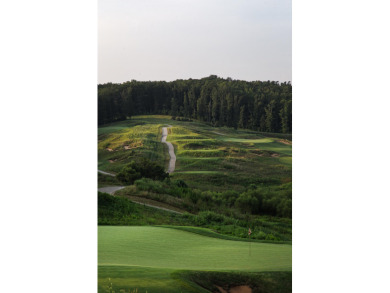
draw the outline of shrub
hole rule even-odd
[[[225,221],[225,217],[223,215],[210,211],[203,211],[205,212],[200,212],[197,217],[200,223],[209,224],[213,222],[216,223],[222,223]]]
[[[242,212],[247,213],[251,213],[255,212],[259,209],[258,204],[259,206],[259,202],[257,198],[250,193],[242,193],[237,199],[235,203],[235,204]]]
[[[122,169],[117,175],[117,177],[121,182],[131,184],[136,180],[141,178],[141,173],[137,172],[130,164],[122,168]]]
[[[168,173],[165,172],[162,166],[158,165],[154,162],[150,161],[151,160],[145,158],[141,158],[128,164],[118,173],[117,178],[124,183],[129,184],[133,184],[135,180],[142,178],[149,178],[155,180],[163,180],[169,177]]]
[[[178,187],[183,188],[188,188],[188,185],[182,180],[176,180],[172,183]]]
[[[142,178],[140,179],[135,181],[134,183],[136,186],[138,190],[147,191],[151,191],[157,193],[164,193],[166,189],[163,185],[165,185],[163,183],[158,181],[154,181],[148,178]]]

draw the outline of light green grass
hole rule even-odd
[[[129,266],[139,266],[155,268],[202,270],[233,271],[291,271],[291,245],[256,243],[233,241],[212,238],[174,229],[154,227],[131,227],[99,226],[98,231],[99,254],[98,265]]]
[[[118,132],[122,130],[127,129],[130,127],[136,126],[136,125],[144,122],[139,122],[132,120],[129,119],[129,120],[122,121],[110,123],[100,127],[98,127],[98,135],[107,134],[115,132]]]

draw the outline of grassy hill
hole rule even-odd
[[[161,137],[161,127],[168,125],[173,125],[168,130],[168,141],[174,145],[177,158],[176,169],[172,175],[173,179],[183,180],[193,187],[217,191],[233,189],[240,191],[250,184],[279,184],[291,182],[291,160],[292,146],[290,140],[277,137],[267,137],[257,132],[245,130],[237,130],[226,128],[215,128],[203,123],[171,120],[169,116],[137,116],[129,120],[114,123],[99,128],[98,145],[98,168],[104,171],[118,172],[123,166],[137,156],[142,156],[166,165],[169,157],[168,157],[165,145],[160,143]]]
[[[283,293],[291,292],[291,194],[292,144],[291,135],[265,133],[229,128],[215,128],[201,122],[172,120],[170,116],[136,116],[131,119],[102,126],[98,130],[98,169],[116,174],[127,164],[143,157],[167,168],[169,157],[167,147],[161,143],[161,128],[170,125],[167,140],[174,145],[176,157],[176,170],[166,179],[161,181],[142,178],[116,192],[115,196],[99,193],[98,197],[99,251],[99,292],[216,292],[222,288],[227,291],[233,286],[248,285],[254,292]],[[98,174],[98,187],[124,185],[116,177]],[[179,212],[174,213],[145,205],[150,205]],[[251,243],[248,238],[248,227],[252,230]]]

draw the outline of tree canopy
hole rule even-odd
[[[119,84],[107,83],[98,85],[98,124],[100,125],[115,121],[123,120],[134,115],[153,114],[159,114],[185,117],[191,119],[197,119],[215,126],[224,126],[270,132],[291,133],[292,127],[292,87],[290,82],[262,81],[248,81],[225,79],[212,75],[206,78],[199,79],[177,80],[171,82],[157,81],[140,82],[134,80]]]

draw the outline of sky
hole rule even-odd
[[[98,0],[98,83],[114,82],[119,83],[132,80],[147,81],[186,79],[191,78],[196,79],[212,75],[250,81],[257,80],[292,81],[292,67],[291,41],[292,37],[291,18],[291,0]]]

